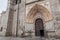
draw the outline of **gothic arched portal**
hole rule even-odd
[[[44,26],[43,23],[47,22],[51,20],[54,18],[52,16],[48,9],[41,5],[35,4],[35,6],[33,6],[30,10],[29,13],[27,14],[27,20],[26,20],[27,23],[32,23],[35,24],[35,34],[36,36],[46,36],[47,34],[46,31],[44,30]],[[37,14],[39,14],[41,17],[39,17],[39,18],[38,17],[35,19],[36,16],[39,16]],[[37,18],[38,18],[38,19]]]
[[[43,20],[40,18],[39,18],[35,20],[35,36],[39,36],[44,37],[44,29]]]

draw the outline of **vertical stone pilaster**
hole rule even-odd
[[[19,20],[18,31],[18,32],[19,37],[24,30],[25,24],[25,22],[26,13],[25,9],[26,11],[25,6],[25,0],[21,0],[21,3],[19,5]]]
[[[8,9],[9,9],[8,15],[8,19],[6,32],[6,36],[12,36],[12,29],[13,21],[14,9],[14,1],[13,0],[9,0],[9,4],[8,7],[9,5]]]

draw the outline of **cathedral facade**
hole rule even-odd
[[[8,0],[8,5],[6,13],[7,14],[6,17],[6,21],[5,26],[6,24],[5,28],[6,26],[5,31],[6,29],[4,37],[5,36],[30,36],[28,35],[35,36],[41,36],[46,37],[50,36],[55,37],[53,36],[60,37],[60,11],[59,6],[60,8],[59,1],[60,0]]]

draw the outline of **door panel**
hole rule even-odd
[[[38,36],[44,36],[44,29],[43,20],[39,18],[37,20],[36,18],[35,25],[35,35]]]

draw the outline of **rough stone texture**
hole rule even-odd
[[[15,9],[13,20],[15,20],[13,22],[12,33],[13,36],[16,36],[16,32],[17,22],[17,9],[16,11],[17,7],[16,8],[17,5],[13,8]]]
[[[35,37],[29,38],[31,37],[26,38],[22,38],[16,37],[0,37],[0,40],[60,40],[60,39],[52,38],[47,38]]]
[[[53,13],[51,13],[50,4],[49,4],[49,1],[43,1],[43,2],[40,1],[40,2],[36,2],[28,5],[26,5],[26,16],[29,16],[27,15],[31,9],[35,4],[43,5],[45,8],[47,8],[52,15]],[[55,30],[54,30],[54,24],[53,24],[53,20],[50,21],[49,22],[47,22],[46,23],[44,22],[44,29],[45,29],[45,31],[52,31],[47,34],[52,36],[54,33]],[[26,27],[25,29],[28,31],[28,30],[34,29],[32,31],[35,30],[35,26],[34,26],[35,25],[34,22],[29,24],[29,23],[26,23],[26,26],[25,27]],[[39,14],[37,15],[36,13],[35,18],[40,18],[39,16],[41,16],[41,14]],[[30,27],[30,26],[32,26]],[[32,1],[33,2],[33,1]],[[35,20],[35,19],[34,19]],[[51,23],[52,23],[52,24]],[[31,25],[32,24],[32,25]],[[28,28],[29,28],[29,29]],[[30,28],[31,28],[31,29]]]
[[[30,30],[33,31],[33,35],[35,35],[35,20],[36,18],[40,18],[40,17],[44,19],[43,17],[45,16],[41,15],[41,13],[40,14],[36,13],[36,15],[34,14],[35,16],[33,18],[35,18],[33,20],[34,21],[33,23],[28,23],[28,22],[26,22],[26,20],[27,18],[26,18],[28,16],[28,14],[32,7],[35,6],[35,4],[41,5],[45,8],[50,12],[53,17],[52,18],[54,18],[52,20],[46,22],[44,21],[44,29],[45,29],[45,31],[47,31],[48,34],[48,36],[54,36],[57,35],[57,36],[60,36],[60,9],[59,8],[60,6],[59,6],[59,1],[58,0],[44,0],[44,1],[34,2],[34,1],[36,1],[36,0],[31,0],[29,1],[29,0],[21,0],[21,3],[18,4],[15,3],[15,0],[10,0],[8,1],[8,8],[7,8],[7,11],[5,16],[3,16],[3,19],[4,19],[3,21],[5,20],[6,22],[5,23],[3,22],[2,23],[4,23],[3,25],[5,25],[5,27],[7,27],[7,29],[6,28],[2,30],[7,30],[2,32],[1,34],[3,33],[3,35],[5,35],[5,33],[10,36],[11,35],[11,36],[16,36],[16,33],[18,36],[21,36],[22,33],[25,32],[27,35],[28,33],[26,33],[27,31],[30,31]],[[34,2],[34,3],[31,4],[27,4],[27,3]],[[5,17],[6,16],[6,19],[4,19]],[[18,7],[18,5],[20,6]],[[44,15],[46,15],[45,13]],[[17,21],[17,20],[19,20]],[[25,4],[26,3],[26,4]],[[46,17],[47,18],[47,17]],[[17,23],[18,22],[18,23]]]
[[[7,26],[8,16],[8,12],[4,12],[6,11],[2,12],[1,17],[1,21],[0,28],[1,32],[0,30],[0,36],[5,36]],[[2,27],[2,31],[1,29]]]
[[[60,28],[59,30],[60,24],[59,26],[60,22],[60,17],[59,19],[60,15],[59,17],[60,14],[60,11],[59,6],[60,8],[59,4],[59,0],[53,0],[51,1],[50,2],[51,10],[53,14],[54,18],[54,26],[56,35],[60,36],[60,30],[59,32]]]
[[[19,13],[20,11],[19,18],[20,21],[19,28],[23,31],[25,31],[21,29],[24,29],[25,25],[25,21],[26,15],[25,9],[26,11],[25,6],[25,2],[23,0],[20,6],[20,9]],[[20,27],[21,27],[22,28],[20,28]],[[19,31],[20,31],[20,30],[19,29]]]
[[[14,9],[14,5],[13,1],[9,0],[10,1],[9,4],[10,2],[9,13],[8,11],[9,15],[8,13],[8,19],[6,32],[6,36],[11,36],[12,34],[12,29],[13,21]],[[12,4],[13,4],[13,5],[12,6]],[[12,10],[12,8],[13,8],[13,9]]]

